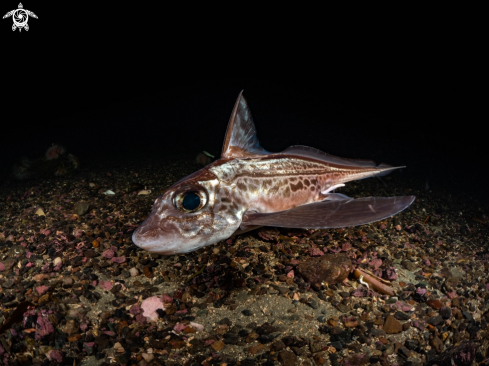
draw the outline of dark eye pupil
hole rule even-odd
[[[187,210],[194,210],[199,207],[200,203],[200,197],[195,193],[191,192],[186,194],[184,198],[182,203],[184,208]]]

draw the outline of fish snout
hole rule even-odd
[[[175,251],[176,242],[174,233],[163,225],[159,225],[153,221],[143,222],[134,232],[132,236],[132,240],[135,245],[147,251],[162,254],[170,254]]]

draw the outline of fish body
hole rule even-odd
[[[376,165],[373,161],[340,158],[306,146],[292,146],[280,153],[270,153],[259,145],[254,124],[245,99],[240,92],[228,125],[221,158],[187,177],[177,182],[156,199],[151,213],[133,234],[133,242],[145,250],[167,255],[190,252],[260,226],[270,226],[300,228],[329,228],[360,225],[380,220],[402,211],[414,201],[415,196],[351,198],[333,191],[350,181],[376,176],[381,176],[401,167],[392,167],[384,164]]]

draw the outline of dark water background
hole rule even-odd
[[[341,28],[325,22],[286,23],[277,16],[265,23],[254,18],[254,26],[240,26],[220,18],[178,18],[178,12],[148,6],[151,22],[141,22],[142,13],[135,19],[134,7],[125,6],[99,8],[94,13],[89,5],[78,4],[63,28],[59,25],[60,7],[25,2],[24,7],[35,12],[40,19],[29,19],[30,32],[11,32],[11,20],[4,20],[0,29],[5,50],[10,52],[2,60],[2,104],[0,147],[0,185],[10,179],[12,165],[23,156],[33,159],[41,156],[52,143],[60,143],[86,166],[103,165],[110,161],[139,161],[142,165],[149,159],[186,155],[192,158],[203,149],[219,156],[227,123],[237,95],[242,89],[251,109],[262,145],[269,151],[280,151],[293,144],[304,144],[342,157],[370,159],[408,167],[400,173],[412,178],[422,186],[462,195],[482,206],[487,205],[486,172],[487,168],[484,102],[481,91],[481,60],[474,36],[466,37],[446,26],[441,34],[433,19],[407,27],[400,19],[356,22],[346,16]],[[111,13],[101,25],[100,13]]]

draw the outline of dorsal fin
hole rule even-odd
[[[222,151],[221,158],[246,158],[258,155],[270,154],[260,146],[256,135],[256,131],[251,114],[246,101],[242,95],[243,91],[241,91],[237,99],[232,112],[228,125]]]
[[[279,154],[296,155],[313,158],[319,160],[331,163],[338,164],[361,167],[376,167],[377,165],[373,160],[351,159],[339,157],[332,155],[311,147],[300,145],[295,145],[287,148]]]
[[[330,163],[344,165],[353,167],[374,168],[378,169],[380,171],[373,174],[378,177],[384,176],[396,169],[403,168],[406,166],[392,167],[391,165],[383,163],[377,165],[374,160],[354,159],[344,158],[335,156],[324,152],[317,149],[301,145],[294,145],[277,154],[284,155],[291,155],[307,157]],[[368,176],[363,177],[358,179],[368,178]]]

